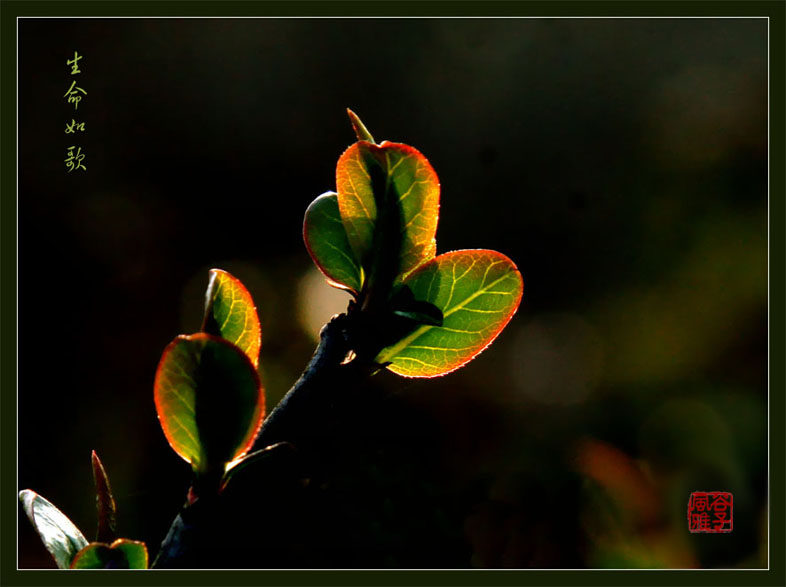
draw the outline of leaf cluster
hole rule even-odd
[[[348,111],[358,138],[339,158],[336,171],[337,192],[327,192],[315,199],[306,211],[303,233],[308,252],[330,285],[350,291],[354,299],[349,314],[355,317],[354,350],[358,356],[381,364],[397,374],[412,377],[431,377],[447,374],[472,360],[494,340],[517,310],[523,291],[523,281],[514,263],[503,254],[488,250],[460,250],[437,255],[436,235],[440,204],[440,184],[434,168],[419,151],[405,144],[385,141],[378,144],[354,112]]]

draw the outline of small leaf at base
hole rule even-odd
[[[70,568],[75,569],[148,569],[148,556],[146,545],[142,542],[125,539],[118,539],[110,545],[98,542],[89,544],[76,555],[71,564]]]
[[[271,445],[259,450],[247,454],[233,462],[228,464],[226,472],[222,480],[222,487],[225,486],[234,475],[250,466],[269,460],[277,459],[282,455],[290,454],[296,451],[295,447],[290,443],[285,441]]]
[[[426,324],[434,326],[442,326],[444,318],[440,309],[428,302],[416,300],[410,288],[406,285],[399,286],[391,299],[390,304],[395,315],[412,321],[419,324]]]
[[[75,525],[57,508],[47,500],[31,490],[24,490],[19,493],[19,498],[30,521],[38,533],[44,545],[53,557],[59,568],[68,568],[75,555],[89,543]]]

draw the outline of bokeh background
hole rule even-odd
[[[346,307],[348,296],[327,286],[313,268],[300,236],[303,213],[313,198],[335,187],[335,161],[354,138],[344,108],[353,107],[377,138],[406,142],[425,153],[443,185],[438,251],[492,247],[513,258],[525,278],[524,298],[516,316],[494,345],[461,371],[433,381],[406,380],[382,373],[369,384],[369,399],[348,423],[342,443],[325,446],[348,457],[327,465],[310,498],[313,527],[297,553],[247,563],[251,567],[759,567],[767,565],[767,21],[762,19],[62,19],[19,22],[19,489],[32,488],[58,505],[90,536],[95,522],[90,453],[95,448],[108,471],[118,504],[121,535],[146,541],[154,554],[184,497],[190,470],[168,447],[156,420],[152,380],[162,348],[177,334],[198,331],[208,268],[223,267],[245,282],[257,303],[263,327],[261,374],[271,408],[295,380],[311,355],[321,323]],[[734,531],[723,535],[690,534],[685,516],[689,494],[696,489],[734,494]],[[54,566],[20,510],[19,566]],[[81,145],[87,170],[68,173],[64,161],[68,145]],[[63,97],[73,78],[87,91],[76,112]],[[77,50],[82,73],[72,78],[66,62]],[[72,118],[87,124],[78,136],[63,133]],[[262,512],[282,506],[260,501]]]

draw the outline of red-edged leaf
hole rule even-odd
[[[440,187],[436,173],[426,158],[417,150],[405,144],[384,141],[378,145],[365,141],[359,141],[347,149],[339,159],[336,174],[339,209],[349,242],[366,273],[370,274],[375,263],[379,264],[380,256],[393,252],[397,267],[385,268],[397,276],[405,274],[433,256],[436,250],[435,237],[438,220]]]
[[[392,362],[388,367],[394,373],[410,377],[431,377],[446,374],[462,366],[480,353],[494,340],[516,312],[523,292],[523,281],[514,263],[502,253],[486,250],[465,250],[442,254],[422,265],[405,278],[404,284],[410,288],[415,299],[432,304],[442,312],[443,320],[441,327],[425,323],[396,343],[383,350],[375,360],[380,363]]]
[[[257,368],[261,343],[261,326],[252,297],[241,281],[225,271],[218,269],[211,269],[209,283],[206,294],[204,317],[202,331],[223,338],[236,345],[248,355],[253,365]]]
[[[304,220],[303,235],[308,252],[317,266],[327,279],[329,284],[335,287],[348,290],[356,294],[360,292],[362,285],[362,272],[347,238],[346,232],[339,211],[337,193],[326,192],[315,199],[307,209]]]
[[[165,349],[156,373],[154,394],[158,417],[165,435],[173,449],[199,473],[222,472],[227,464],[246,453],[251,447],[264,417],[264,395],[256,370],[247,355],[232,343],[209,334],[200,333],[189,336],[179,336]]]

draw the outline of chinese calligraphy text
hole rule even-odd
[[[73,145],[67,146],[67,158],[64,160],[69,173],[75,170],[87,170],[83,162],[85,155],[82,151],[81,146]],[[63,97],[67,99],[67,104],[74,104],[74,111],[78,110],[79,104],[83,97],[87,95],[86,90],[76,85],[76,80],[72,80],[71,85]],[[78,131],[85,132],[85,122],[79,122],[72,118],[70,123],[66,122],[65,130],[65,134],[74,134]],[[66,65],[70,66],[72,76],[81,74],[78,61],[84,58],[74,50],[74,58],[66,60]]]
[[[728,533],[732,531],[733,525],[733,495],[728,492],[692,492],[689,499],[687,516],[690,533]]]
[[[78,109],[78,105],[82,98],[79,94],[79,92],[85,95],[88,93],[85,90],[77,86],[76,85],[76,81],[72,81],[71,86],[64,96],[68,98],[68,103],[73,103],[76,111]]]
[[[81,151],[81,147],[71,146],[68,149],[68,154],[65,162],[69,172],[70,172],[76,169],[81,169],[86,171],[86,167],[82,163],[85,157],[85,156]]]

